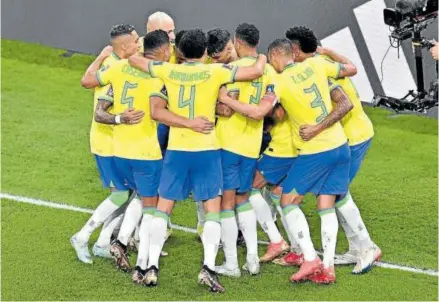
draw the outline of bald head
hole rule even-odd
[[[174,20],[167,14],[163,12],[158,11],[150,15],[148,18],[146,26],[147,30],[147,33],[157,30],[161,30],[165,31],[168,35],[171,42],[174,42],[175,38],[175,27]]]

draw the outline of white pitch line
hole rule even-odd
[[[0,193],[0,199],[6,199],[15,201],[25,203],[53,208],[85,213],[94,213],[92,209],[83,208],[66,204],[30,198],[26,197],[13,195],[6,193]],[[375,265],[379,267],[404,271],[433,276],[439,276],[439,272],[431,269],[423,269],[395,264],[388,263],[382,262],[376,262]],[[189,233],[197,234],[197,230],[193,228],[172,224],[171,228]],[[259,243],[264,244],[269,244],[265,241],[259,241]]]

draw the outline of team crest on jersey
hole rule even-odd
[[[160,92],[164,95],[167,96],[168,96],[167,90],[165,85],[164,84]]]
[[[221,66],[229,70],[233,70],[233,66],[232,66],[228,64],[224,64]]]
[[[164,63],[160,61],[154,61],[153,64],[155,66],[161,65]]]
[[[266,92],[274,93],[274,84],[269,84],[271,85],[267,85],[266,90]]]

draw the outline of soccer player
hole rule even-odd
[[[341,264],[357,263],[353,270],[353,274],[365,273],[372,267],[373,263],[379,259],[381,255],[381,251],[371,239],[366,227],[363,221],[359,210],[352,198],[349,192],[345,195],[337,196],[336,203],[336,213],[348,239],[349,249],[341,258]],[[353,104],[353,109],[345,116],[341,111],[341,116],[344,116],[341,123],[349,142],[351,157],[349,178],[351,183],[359,169],[367,151],[369,149],[374,132],[372,123],[362,108],[361,101],[356,88],[350,78],[346,77],[337,79],[330,79],[333,88],[338,86],[342,88]],[[327,48],[318,47],[317,39],[313,31],[305,27],[294,27],[289,29],[286,33],[287,38],[293,43],[293,49],[297,62],[302,62],[313,58],[319,54],[326,58],[340,62],[348,62],[348,59]],[[301,135],[304,140],[310,140],[329,126],[324,121],[317,125],[302,125],[300,131]],[[334,108],[343,104],[336,102]]]
[[[148,270],[145,277],[145,283],[149,285],[157,285],[159,262],[159,255],[164,243],[167,221],[176,200],[185,200],[192,190],[194,201],[203,201],[206,214],[206,221],[203,234],[204,258],[204,263],[198,278],[200,283],[207,285],[213,291],[223,292],[224,288],[219,282],[215,272],[215,260],[221,235],[220,216],[220,200],[219,196],[222,192],[222,174],[221,161],[218,143],[213,125],[215,118],[215,107],[220,86],[235,81],[252,80],[262,76],[265,66],[266,58],[262,54],[252,66],[246,67],[234,67],[229,65],[215,64],[203,65],[207,43],[205,33],[201,30],[189,30],[182,38],[179,47],[186,59],[185,64],[177,65],[160,62],[156,62],[137,56],[130,57],[130,64],[140,69],[164,80],[168,93],[168,103],[154,100],[151,104],[151,114],[154,119],[171,126],[168,149],[165,156],[159,191],[159,200],[155,217],[152,223]],[[180,128],[178,114],[191,120],[200,115],[212,124],[212,129],[203,134],[197,133],[188,129]]]
[[[222,63],[227,64],[232,62],[238,59],[234,45],[232,41],[230,33],[226,30],[221,28],[215,28],[208,31],[207,36],[208,42],[207,51],[209,63]]]
[[[94,97],[95,117],[92,122],[90,134],[90,141],[91,151],[95,156],[96,161],[103,185],[111,190],[110,194],[97,208],[91,217],[79,232],[72,236],[70,240],[77,254],[78,259],[86,263],[92,263],[88,248],[88,241],[93,231],[97,229],[112,213],[128,200],[129,194],[128,188],[121,186],[115,189],[116,182],[121,182],[113,157],[113,126],[99,123],[94,119],[98,118],[102,107],[105,106],[105,94],[109,87],[104,87],[95,89]],[[130,56],[137,51],[139,38],[133,26],[121,24],[112,27],[110,34],[110,40],[112,47],[106,47],[86,71],[83,79],[88,75],[96,71],[100,68],[107,68],[121,59],[126,58]],[[140,121],[144,114],[143,112],[130,109],[125,111],[119,116],[120,122],[125,123],[129,122],[136,123]],[[96,256],[108,257],[108,244],[104,240],[100,240],[101,245],[95,245],[92,250]]]
[[[161,11],[157,11],[149,16],[146,23],[146,33],[157,30],[161,30],[165,31],[168,35],[170,42],[170,51],[171,55],[169,61],[171,63],[177,63],[177,59],[175,47],[175,27],[174,20],[167,14]],[[141,47],[139,50],[140,54],[144,52],[143,47],[143,38],[144,37],[140,38]]]
[[[179,49],[179,43],[184,34],[188,31],[184,30],[181,30],[176,34],[175,41],[175,48],[177,60],[177,64],[180,64],[184,62],[185,60],[185,59],[182,53]]]
[[[237,212],[240,228],[244,236],[247,248],[246,266],[251,275],[259,273],[259,260],[257,246],[257,239],[256,216],[249,202],[249,195],[255,171],[260,148],[262,142],[263,120],[250,119],[240,114],[235,114],[230,117],[218,117],[216,128],[221,148],[221,159],[223,171],[224,191],[221,203],[221,214],[222,240],[226,262],[216,268],[217,273],[238,278],[241,274],[238,264],[237,253],[237,243],[238,227],[236,222],[235,211]],[[251,82],[244,82],[227,85],[228,92],[235,95],[239,102],[257,105],[265,92],[272,92],[274,88],[274,70],[267,65],[263,76]],[[231,64],[235,66],[250,66],[256,60],[259,41],[259,31],[253,24],[243,23],[236,28],[234,41],[236,51],[240,59]]]
[[[293,133],[293,143],[298,150],[299,154],[282,184],[283,191],[281,198],[281,203],[288,227],[303,252],[304,260],[299,271],[291,277],[291,281],[296,282],[310,279],[317,283],[335,283],[334,259],[338,225],[337,217],[335,213],[334,205],[336,196],[347,192],[349,180],[349,163],[350,155],[346,137],[340,124],[334,121],[338,118],[338,113],[331,112],[332,107],[328,81],[328,77],[344,77],[356,74],[356,68],[352,63],[342,64],[326,60],[321,57],[301,63],[294,63],[294,56],[291,42],[287,39],[277,39],[269,45],[269,54],[270,62],[279,74],[276,91],[287,114]],[[317,196],[317,205],[321,219],[322,243],[324,251],[323,264],[317,255],[310,237],[308,224],[304,215],[299,206],[306,193],[312,193]],[[299,133],[299,126],[306,124],[317,124],[323,121],[327,115],[331,117],[326,121],[330,126],[310,141],[302,140]],[[336,88],[343,98],[348,99],[342,90]],[[231,106],[235,111],[239,109]]]

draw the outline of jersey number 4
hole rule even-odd
[[[195,87],[193,84],[190,88],[190,94],[189,98],[185,100],[184,97],[185,88],[182,84],[180,87],[179,96],[178,106],[179,108],[183,108],[189,106],[189,119],[194,119],[194,109],[195,91]]]
[[[121,100],[121,104],[128,104],[128,108],[132,108],[133,107],[134,97],[127,97],[128,92],[130,89],[134,89],[137,88],[138,84],[136,83],[134,83],[134,84],[127,81],[125,81],[125,82],[122,93]]]
[[[311,107],[314,108],[320,108],[322,112],[316,119],[317,124],[318,123],[322,122],[327,115],[328,115],[328,111],[324,103],[320,92],[316,84],[314,84],[309,88],[303,90],[307,94],[313,94],[316,96],[315,97],[311,103]]]

